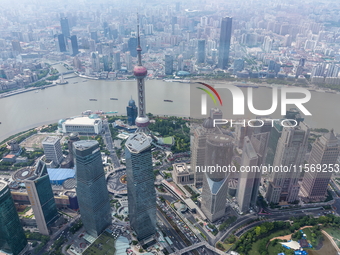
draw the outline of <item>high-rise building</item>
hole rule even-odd
[[[148,35],[152,35],[153,33],[153,24],[148,24],[147,23],[146,27],[145,31],[146,30],[145,34]]]
[[[317,64],[317,65],[313,67],[311,74],[311,77],[317,76],[321,76],[324,77],[326,67],[326,63],[321,63]]]
[[[272,49],[273,40],[268,36],[265,36],[263,44],[263,49],[266,53],[270,53]]]
[[[94,237],[98,237],[111,223],[111,215],[109,198],[102,161],[99,144],[96,140],[81,140],[73,143],[76,167],[77,169],[76,176],[77,182],[77,186],[76,190],[77,194],[79,207],[82,221],[87,232]]]
[[[22,255],[26,250],[27,246],[27,242],[25,234],[20,222],[9,187],[6,182],[0,181],[0,254],[6,253],[4,254]]]
[[[271,125],[265,125],[268,127],[263,127],[260,132],[270,132],[268,146],[267,153],[265,161],[267,165],[273,165],[275,156],[276,154],[277,145],[280,137],[281,137],[283,127],[280,123],[280,120],[273,120],[273,124]],[[298,124],[304,120],[299,111],[295,108],[292,108],[287,111],[286,112],[285,119],[292,119],[296,120]]]
[[[326,77],[338,77],[338,74],[340,70],[340,67],[337,65],[333,64],[329,64],[328,67],[326,74]]]
[[[235,75],[238,71],[242,71],[244,68],[244,60],[242,59],[236,59],[234,61],[234,65],[233,72]]]
[[[135,125],[135,121],[138,115],[138,109],[135,104],[135,101],[131,98],[127,107],[127,114],[128,120],[127,120],[129,125]]]
[[[104,71],[108,71],[112,70],[110,69],[109,56],[107,55],[105,55],[102,57],[103,61],[103,67]]]
[[[74,160],[73,147],[73,143],[77,141],[79,141],[79,134],[76,132],[69,134],[69,139],[67,143],[68,147],[69,154],[67,155],[65,160],[61,163],[61,168],[73,168],[74,166]]]
[[[203,173],[203,179],[202,198],[201,209],[208,219],[213,222],[224,216],[226,207],[226,200],[228,188],[228,175],[230,174],[224,171],[219,171],[217,167],[229,166],[232,160],[234,147],[234,141],[232,137],[227,135],[217,134],[208,134],[206,141],[206,151],[204,167],[208,168],[212,166],[216,168],[216,172],[208,172]]]
[[[76,35],[72,35],[71,38],[72,54],[74,56],[78,54],[79,53],[79,49],[78,44],[77,37]]]
[[[58,44],[60,53],[61,52],[66,52],[66,48],[65,37],[63,34],[59,34],[57,38],[58,38]]]
[[[125,54],[125,61],[127,68],[128,71],[131,71],[132,69],[132,58],[129,51],[128,50]]]
[[[137,27],[137,48],[136,53],[137,51],[138,62],[137,66],[135,66],[133,71],[135,76],[137,80],[138,100],[138,106],[139,114],[135,121],[137,128],[136,132],[142,132],[148,134],[149,132],[148,126],[149,124],[149,119],[147,115],[146,114],[146,110],[145,89],[145,78],[147,75],[147,70],[142,64],[142,59],[141,55],[142,49],[140,43],[139,24]],[[130,52],[132,56],[132,52],[130,51]]]
[[[137,57],[137,50],[136,52],[137,44],[137,38],[135,37],[131,37],[130,39],[129,37],[128,44],[128,52],[129,50],[132,57]]]
[[[216,133],[218,132],[217,128],[214,127],[213,119],[209,117],[203,122],[202,126],[198,126],[193,132],[193,136],[191,139],[191,168],[194,172],[195,176],[195,186],[201,186],[203,183],[203,172],[197,171],[195,170],[205,165],[206,147],[206,143],[207,135],[209,134]]]
[[[121,52],[117,51],[113,53],[114,57],[113,56],[114,60],[114,69],[117,71],[119,71],[121,68],[120,53]]]
[[[183,71],[184,69],[183,55],[180,54],[177,59],[178,64],[177,67],[177,71]]]
[[[304,67],[305,65],[306,59],[305,58],[301,58],[299,61],[299,66],[300,66]]]
[[[321,201],[325,200],[327,193],[327,188],[332,175],[331,167],[336,164],[339,153],[339,142],[334,133],[332,129],[331,132],[327,133],[320,137],[313,143],[311,152],[308,160],[308,164],[312,167],[314,165],[316,169],[318,165],[321,165],[323,171],[314,171],[310,170],[305,172],[301,187],[302,192],[304,197],[310,201]]]
[[[13,51],[20,53],[21,53],[22,49],[20,43],[20,41],[18,40],[12,40],[12,47]]]
[[[90,34],[91,39],[95,41],[96,44],[98,41],[98,35],[97,31],[91,31]]]
[[[78,70],[81,68],[81,61],[80,60],[76,55],[73,59],[73,65],[77,71]]]
[[[172,75],[173,73],[173,57],[170,55],[165,55],[165,75]]]
[[[232,30],[232,18],[230,17],[226,17],[222,19],[221,26],[220,38],[219,47],[218,64],[218,68],[225,69],[228,67],[230,45]]]
[[[205,40],[198,40],[198,49],[197,62],[200,63],[204,63],[205,61]]]
[[[56,136],[47,136],[42,142],[43,147],[46,159],[54,162],[54,165],[59,165],[63,159],[62,149],[60,143],[60,138]]]
[[[273,164],[274,168],[276,166],[282,167],[299,166],[303,164],[308,146],[308,141],[310,130],[308,126],[302,121],[298,126],[293,127],[284,127],[281,136],[278,141],[277,147]],[[266,195],[268,202],[276,204],[280,202],[287,202],[291,203],[296,201],[298,199],[298,195],[300,188],[298,182],[300,171],[280,171],[273,173]]]
[[[33,175],[26,180],[25,179],[25,184],[27,192],[34,214],[35,219],[40,233],[45,235],[49,235],[49,226],[57,220],[59,216],[54,198],[54,196],[50,182],[50,179],[47,170],[46,164],[40,160],[37,165]]]
[[[272,127],[270,132],[268,146],[266,160],[266,164],[269,165],[273,165],[274,160],[276,152],[278,142],[280,137],[281,137],[283,126],[281,125],[279,120],[274,120],[273,123],[273,127]]]
[[[136,233],[136,238],[139,240],[147,239],[156,233],[156,195],[154,185],[154,179],[152,163],[151,146],[151,138],[143,133],[135,133],[129,137],[125,144],[126,170],[127,178],[128,200],[128,205],[130,225]]]
[[[256,202],[256,200],[258,189],[259,184],[258,179],[261,178],[261,172],[248,171],[250,172],[241,172],[239,176],[238,183],[238,187],[236,196],[240,211],[241,212],[247,212],[252,205],[253,207]],[[258,156],[248,136],[247,135],[244,139],[243,149],[241,162],[241,166],[247,167],[258,166]]]
[[[98,52],[92,52],[91,55],[91,64],[93,71],[97,72],[100,71],[100,61]]]
[[[70,32],[68,19],[66,18],[62,18],[60,19],[61,29],[62,33],[65,37],[66,38],[70,37]]]
[[[89,47],[90,51],[94,52],[95,50],[96,52],[96,44],[95,40],[91,39],[87,42],[89,42]]]
[[[176,2],[176,12],[179,12],[180,10],[180,5],[181,3],[180,2]]]

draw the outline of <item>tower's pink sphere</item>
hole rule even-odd
[[[147,69],[145,67],[141,66],[135,66],[133,71],[135,76],[138,77],[146,76],[147,74]]]

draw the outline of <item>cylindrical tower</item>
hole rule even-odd
[[[147,74],[147,70],[143,65],[142,67],[141,52],[142,50],[140,44],[139,24],[139,20],[138,22],[137,29],[137,36],[138,44],[137,49],[138,65],[134,67],[134,76],[136,77],[137,81],[137,87],[139,112],[138,117],[137,117],[135,122],[138,128],[137,128],[136,132],[150,133],[149,132],[148,126],[149,124],[149,119],[146,114],[145,95],[145,85],[144,78],[145,78]]]
[[[208,173],[210,179],[216,182],[220,181],[228,176],[229,173],[217,170],[218,166],[222,167],[221,168],[230,166],[231,164],[233,154],[234,144],[233,145],[234,139],[230,136],[222,134],[211,134],[207,136],[206,146],[206,150],[205,165],[208,166],[212,166],[216,167],[216,172]]]

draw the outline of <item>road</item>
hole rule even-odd
[[[66,236],[67,232],[68,232],[70,227],[74,222],[80,218],[80,215],[78,215],[75,217],[69,222],[63,226],[55,233],[51,236],[50,235],[50,240],[45,246],[45,248],[40,251],[37,255],[41,255],[47,251],[46,248],[48,248],[49,249],[56,239],[57,239],[62,235]]]
[[[103,121],[103,127],[104,133],[102,136],[107,147],[107,149],[110,153],[109,157],[111,158],[112,162],[114,168],[119,168],[120,166],[119,160],[116,154],[113,143],[110,130],[109,128],[109,124],[106,118]]]
[[[340,198],[336,198],[334,204],[333,205],[335,208],[337,214],[340,215]]]
[[[157,210],[157,216],[159,219],[161,223],[160,225],[160,229],[170,238],[173,243],[173,246],[175,246],[170,248],[174,248],[174,247],[178,250],[180,250],[186,247],[187,247],[184,242],[179,236],[175,230],[174,230],[170,224],[159,210]]]

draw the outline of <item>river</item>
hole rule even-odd
[[[77,77],[66,80],[70,83],[64,85],[59,85],[42,90],[38,90],[24,93],[0,99],[0,142],[9,136],[36,126],[56,122],[60,119],[78,115],[87,110],[118,111],[118,115],[126,115],[126,107],[131,97],[136,100],[137,89],[136,81],[121,81],[89,80],[84,78]],[[193,92],[196,95],[202,91],[190,89],[190,85],[186,83],[172,82],[166,82],[159,80],[146,80],[146,112],[150,112],[156,115],[190,116],[197,117],[200,111],[200,107],[193,107],[190,103],[190,96]],[[327,93],[312,92],[312,99],[304,105],[312,114],[312,116],[306,116],[305,121],[312,127],[318,127],[333,128],[340,133],[340,115],[339,111],[340,101],[340,95]],[[254,104],[256,108],[262,109],[266,109],[270,107],[272,90],[268,88],[259,88],[254,90]],[[231,94],[226,92],[226,95],[222,94],[224,118],[231,117],[232,101]],[[245,117],[249,118],[253,117],[247,110]],[[271,117],[280,117],[278,110]],[[174,103],[164,102],[164,99],[172,99]],[[62,66],[59,65],[57,69],[64,71]],[[118,100],[110,100],[110,98],[118,98]],[[97,99],[97,101],[91,101],[88,99]],[[75,76],[71,74],[64,77]],[[214,82],[209,82],[209,84],[214,84]]]

